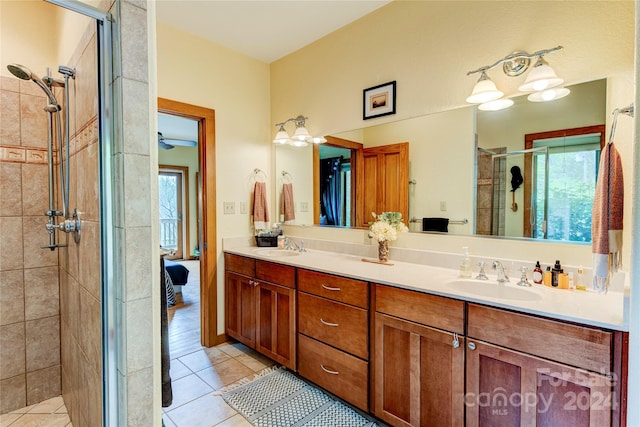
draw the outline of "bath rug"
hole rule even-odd
[[[299,378],[282,367],[267,369],[259,374],[252,380],[230,386],[221,391],[222,398],[254,426],[259,427],[333,427],[337,426],[346,427],[373,427],[377,424],[343,403],[314,386]]]

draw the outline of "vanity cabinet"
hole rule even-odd
[[[226,334],[230,336],[292,370],[296,370],[296,353],[295,349],[296,327],[295,267],[262,261],[230,254],[225,254],[226,275],[225,279],[226,303],[225,307],[226,317]]]
[[[613,332],[577,325],[472,304],[468,304],[467,380],[465,399],[467,426],[504,426],[525,425],[581,427],[593,426],[604,427],[611,425],[613,415],[619,402],[614,392],[613,357]]]
[[[298,269],[298,370],[301,375],[364,411],[369,409],[368,391],[369,377],[369,331],[368,286],[367,282],[302,269]]]
[[[373,399],[372,412],[378,417],[394,426],[459,426],[464,425],[464,336],[464,302],[376,284],[372,286],[375,303],[373,355],[374,370],[372,383]]]

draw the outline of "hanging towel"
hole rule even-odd
[[[253,216],[254,228],[257,230],[265,230],[270,228],[269,219],[269,215],[267,205],[266,186],[266,182],[256,182],[254,187],[253,202]]]
[[[592,242],[593,264],[593,282],[594,288],[601,291],[607,289],[610,273],[618,271],[621,265],[624,193],[623,173],[621,159],[619,154],[612,142],[609,142],[603,150],[601,157],[594,199],[592,214]]]
[[[422,221],[423,226],[422,231],[431,231],[444,232],[448,232],[448,228],[449,218],[423,218]]]
[[[293,192],[293,188],[291,183],[284,183],[282,186],[281,202],[280,211],[283,216],[283,220],[285,224],[292,224],[295,219],[294,205]]]

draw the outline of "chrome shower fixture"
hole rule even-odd
[[[49,99],[49,102],[53,105],[59,106],[55,97],[47,85],[36,75],[28,68],[22,65],[18,64],[8,64],[7,69],[15,76],[23,80],[33,80],[37,85],[41,87],[46,94]]]

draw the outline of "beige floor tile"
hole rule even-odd
[[[17,413],[24,414],[30,411],[36,405],[30,405],[13,411],[10,412],[12,413]]]
[[[228,405],[224,401],[221,397],[208,394],[173,410],[166,412],[177,427],[211,427],[222,421],[227,419],[236,414],[236,411]]]
[[[0,415],[0,427],[7,427],[12,423],[14,422],[24,414],[16,413],[8,413],[6,414]]]
[[[25,414],[10,426],[12,427],[66,427],[70,422],[69,416],[66,414]]]
[[[249,427],[253,426],[242,416],[243,415],[237,414],[218,424],[216,424],[215,427]]]
[[[199,377],[195,374],[190,375],[172,382],[173,400],[172,405],[164,410],[168,412],[184,404],[213,391],[212,387],[206,383]]]
[[[196,374],[212,387],[217,390],[222,387],[233,383],[247,376],[254,374],[254,371],[234,359],[231,359],[217,364],[212,367],[197,372]]]
[[[183,364],[179,359],[173,359],[170,363],[170,376],[173,381],[184,377],[193,373],[195,373]]]
[[[258,372],[262,370],[267,367],[273,366],[275,363],[274,361],[258,354],[259,353],[251,352],[253,353],[244,354],[233,358],[238,361],[254,371]]]
[[[220,350],[221,350],[227,354],[232,357],[236,357],[245,354],[251,350],[251,349],[243,344],[239,343],[234,343],[226,342],[215,347]]]
[[[30,414],[50,414],[58,412],[59,413],[58,409],[64,406],[64,404],[62,396],[59,396],[46,400],[34,405],[29,411]]]
[[[230,359],[230,356],[215,347],[212,347],[194,352],[182,357],[179,359],[183,364],[194,372],[196,372],[211,367],[216,364]]]

